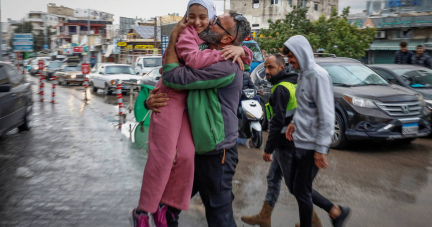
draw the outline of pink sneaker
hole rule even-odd
[[[153,214],[155,226],[158,227],[168,227],[166,217],[166,215],[168,208],[166,205],[161,206],[163,207],[158,207],[157,212]]]
[[[149,216],[144,214],[136,214],[136,209],[133,209],[132,214],[130,216],[130,222],[132,227],[150,227],[149,220]]]

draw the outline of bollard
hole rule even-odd
[[[40,91],[39,89],[40,101],[43,102],[44,102],[44,95],[45,77],[43,74],[39,74],[40,78]]]
[[[55,104],[55,94],[57,82],[57,78],[56,75],[53,75],[52,80],[53,81],[52,84],[52,99],[51,103],[54,104]]]
[[[85,74],[84,85],[84,94],[85,92],[84,100],[87,101],[88,101],[87,95],[88,85],[88,79],[86,75]]]
[[[122,127],[123,110],[123,106],[122,95],[121,83],[119,82],[117,85],[116,89],[117,91],[117,99],[119,107],[119,129],[123,128]]]

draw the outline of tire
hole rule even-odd
[[[341,116],[336,111],[335,116],[335,130],[333,138],[333,141],[331,145],[331,148],[336,149],[342,149],[347,147],[348,145],[348,141],[346,137],[345,130],[345,125]]]
[[[99,88],[96,88],[92,82],[88,83],[90,84],[91,90],[93,93],[96,93],[98,89]]]
[[[112,93],[111,89],[110,91],[108,85],[105,85],[104,92],[105,95],[111,95]]]
[[[21,131],[27,131],[31,129],[32,125],[32,121],[31,116],[32,113],[31,108],[33,107],[30,107],[30,111],[29,109],[28,111],[29,107],[27,107],[27,110],[23,121],[25,122],[22,125],[18,126],[18,129]]]
[[[261,131],[257,131],[253,129],[252,130],[252,135],[251,139],[253,147],[258,148],[260,148],[262,144],[263,139],[262,137],[262,133]]]

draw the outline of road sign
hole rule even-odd
[[[117,45],[118,47],[122,47],[127,46],[127,42],[118,42]]]
[[[83,51],[83,47],[73,47],[73,52],[76,53],[82,53]]]
[[[44,44],[43,47],[44,50],[49,48],[48,44]]]
[[[32,52],[34,51],[33,34],[31,33],[15,33],[13,39],[13,46],[14,52]]]
[[[89,74],[90,70],[90,67],[88,63],[84,64],[81,65],[82,69],[82,73],[85,74]]]
[[[43,70],[44,69],[45,61],[41,59],[41,60],[38,61],[38,66],[40,70]]]

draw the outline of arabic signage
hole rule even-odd
[[[133,49],[133,45],[131,44],[129,45],[128,45],[124,48],[127,49]]]
[[[117,45],[119,47],[123,47],[127,46],[127,42],[118,42]]]
[[[416,17],[393,17],[375,18],[371,18],[373,22],[377,28],[381,28],[402,27],[426,27],[432,26],[432,16],[418,16]]]
[[[82,53],[83,51],[83,47],[73,47],[73,52],[76,53]]]
[[[154,49],[154,46],[152,45],[136,45],[135,44],[134,49]]]
[[[412,6],[417,6],[421,5],[421,0],[412,0],[408,2],[404,2],[401,0],[391,0],[388,2],[388,6],[391,8],[395,7]]]
[[[31,33],[16,33],[18,34],[14,34],[13,41],[13,48],[14,52],[33,52],[34,47],[33,44],[33,34]]]

